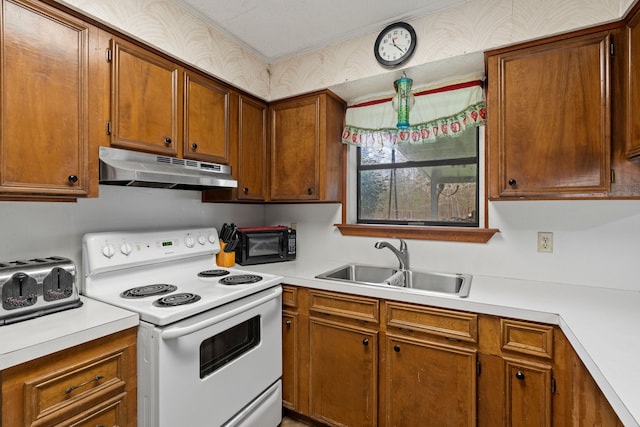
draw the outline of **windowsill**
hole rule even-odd
[[[486,243],[497,233],[501,231],[499,229],[481,228],[451,227],[438,227],[374,225],[352,224],[334,224],[340,231],[342,235],[366,237],[387,237],[422,240],[451,241],[457,242],[480,243]]]

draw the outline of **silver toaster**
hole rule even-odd
[[[80,299],[76,282],[76,268],[74,262],[68,258],[53,256],[52,257],[10,261],[0,261],[0,291],[2,298],[2,303],[0,307],[0,326],[25,320],[68,309],[80,307],[83,303]]]

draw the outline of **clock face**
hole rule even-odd
[[[374,47],[374,53],[376,58],[379,63],[385,66],[396,66],[406,61],[414,52],[417,40],[415,30],[408,24],[401,22],[389,25],[381,32],[376,40]]]

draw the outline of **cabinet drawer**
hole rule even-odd
[[[126,393],[122,393],[109,400],[103,404],[97,405],[90,408],[86,411],[74,417],[56,424],[59,427],[73,427],[120,426],[124,425],[123,406],[123,400]]]
[[[542,325],[505,319],[501,319],[501,350],[514,352],[551,359],[553,355],[553,327],[548,325]]]
[[[310,301],[309,306],[310,312],[322,313],[322,314],[338,316],[344,318],[353,319],[366,322],[379,323],[379,301],[375,299],[322,291],[309,291]]]
[[[126,384],[122,371],[122,351],[106,357],[88,360],[79,363],[67,370],[54,372],[43,376],[25,381],[24,385],[25,397],[25,416],[29,426],[34,422],[43,421],[55,413],[62,411],[72,411],[93,402],[102,401],[108,396],[118,392],[124,392]]]
[[[282,296],[282,302],[283,306],[292,307],[294,308],[298,307],[298,288],[291,286],[283,285],[282,288],[283,291]]]
[[[462,341],[477,343],[478,337],[477,314],[424,307],[392,302],[386,302],[386,323],[387,327],[424,333]]]

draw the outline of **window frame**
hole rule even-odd
[[[374,224],[357,224],[355,207],[357,191],[355,187],[356,183],[356,155],[355,146],[343,145],[343,156],[345,160],[343,164],[342,213],[341,223],[334,225],[342,235],[349,236],[385,238],[397,238],[421,240],[446,241],[476,243],[486,243],[501,230],[488,227],[488,202],[486,188],[487,175],[486,142],[486,126],[479,126],[478,157],[479,161],[478,176],[480,181],[478,185],[478,204],[479,210],[478,227],[426,226]]]
[[[469,227],[478,228],[480,225],[480,178],[480,131],[477,126],[466,131],[473,131],[475,134],[475,151],[476,155],[473,157],[463,157],[429,160],[411,160],[400,163],[390,163],[371,165],[361,165],[361,147],[356,147],[356,223],[366,225],[376,224],[396,226],[397,225],[405,225],[447,227]],[[472,222],[454,222],[431,220],[393,220],[389,219],[385,220],[362,219],[360,215],[361,199],[360,195],[361,177],[360,171],[371,170],[396,170],[426,167],[451,166],[456,166],[458,165],[476,165],[476,171],[475,177],[476,187],[476,194],[474,207],[476,212],[476,219]]]

